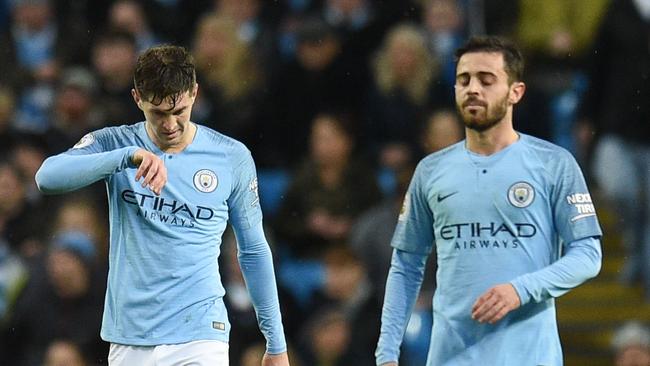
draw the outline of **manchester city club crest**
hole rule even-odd
[[[508,199],[511,204],[516,207],[520,208],[524,208],[529,206],[533,201],[535,197],[535,190],[529,183],[525,182],[519,182],[514,184],[509,188],[508,193]]]
[[[207,193],[213,192],[216,188],[218,184],[218,180],[217,175],[212,171],[207,169],[203,169],[196,172],[193,179],[194,185],[196,189],[202,192]]]

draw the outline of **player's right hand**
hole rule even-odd
[[[163,160],[154,154],[144,149],[138,149],[131,158],[134,165],[139,166],[135,176],[135,180],[138,181],[142,178],[141,184],[143,188],[147,188],[154,192],[156,195],[160,195],[163,188],[167,181],[167,171],[165,166]]]

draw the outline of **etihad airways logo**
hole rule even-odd
[[[447,240],[454,241],[454,248],[458,250],[463,249],[494,248],[518,248],[521,244],[521,238],[533,238],[537,233],[537,227],[529,223],[515,223],[511,224],[491,222],[487,224],[476,222],[445,225],[440,230],[440,238]]]
[[[175,200],[165,199],[164,197],[141,193],[136,192],[132,190],[124,190],[120,196],[125,203],[139,207],[138,215],[143,217],[151,221],[155,221],[171,225],[189,227],[193,227],[196,220],[210,220],[215,216],[215,212],[211,208],[197,205],[195,206]]]

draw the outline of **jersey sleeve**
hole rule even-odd
[[[539,302],[562,295],[589,279],[597,275],[601,268],[602,252],[599,238],[602,234],[593,204],[580,168],[574,158],[564,150],[558,160],[553,161],[557,164],[552,171],[556,172],[551,194],[551,205],[556,229],[563,245],[563,252],[561,258],[550,265],[535,272],[525,274],[514,279],[511,283],[518,293],[522,304],[530,302]]]
[[[416,253],[410,253],[394,249],[387,281],[381,320],[381,330],[375,355],[377,366],[390,362],[398,362],[400,346],[423,280],[427,255]]]
[[[278,354],[286,351],[286,342],[282,323],[271,251],[263,231],[262,216],[258,194],[256,173],[254,163],[250,153],[246,150],[243,157],[234,169],[233,191],[228,201],[230,216],[230,222],[234,230],[237,242],[239,264],[249,292],[257,317],[259,326],[267,342],[267,353],[272,354]]]
[[[262,213],[259,201],[257,176],[254,161],[249,151],[245,150],[234,164],[233,175],[233,185],[231,194],[228,200],[230,223],[236,228],[246,229],[254,226],[258,223],[262,221]]]
[[[565,243],[588,237],[601,237],[602,233],[593,203],[584,178],[578,164],[570,153],[564,151],[558,160],[557,165],[553,170],[555,173],[555,182],[551,196],[551,203],[554,216],[554,222],[560,237]]]
[[[131,157],[139,147],[126,147],[110,149],[107,143],[110,133],[109,129],[103,129],[85,135],[81,140],[66,152],[47,158],[37,172],[35,178],[38,188],[46,194],[55,194],[69,192],[86,186],[129,167],[135,167],[131,162]]]
[[[434,245],[433,214],[428,202],[426,188],[426,170],[421,162],[416,169],[404,199],[404,202],[399,217],[395,232],[392,239],[391,244],[394,248],[413,253],[426,254],[430,254]]]

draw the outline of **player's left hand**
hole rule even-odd
[[[483,323],[487,322],[491,324],[495,324],[511,311],[520,307],[521,303],[518,295],[514,287],[509,283],[494,286],[488,290],[476,300],[472,308],[472,318],[477,321]]]
[[[262,366],[289,366],[289,361],[288,357],[287,352],[283,352],[285,353],[275,354],[271,354],[265,353],[262,360]]]

